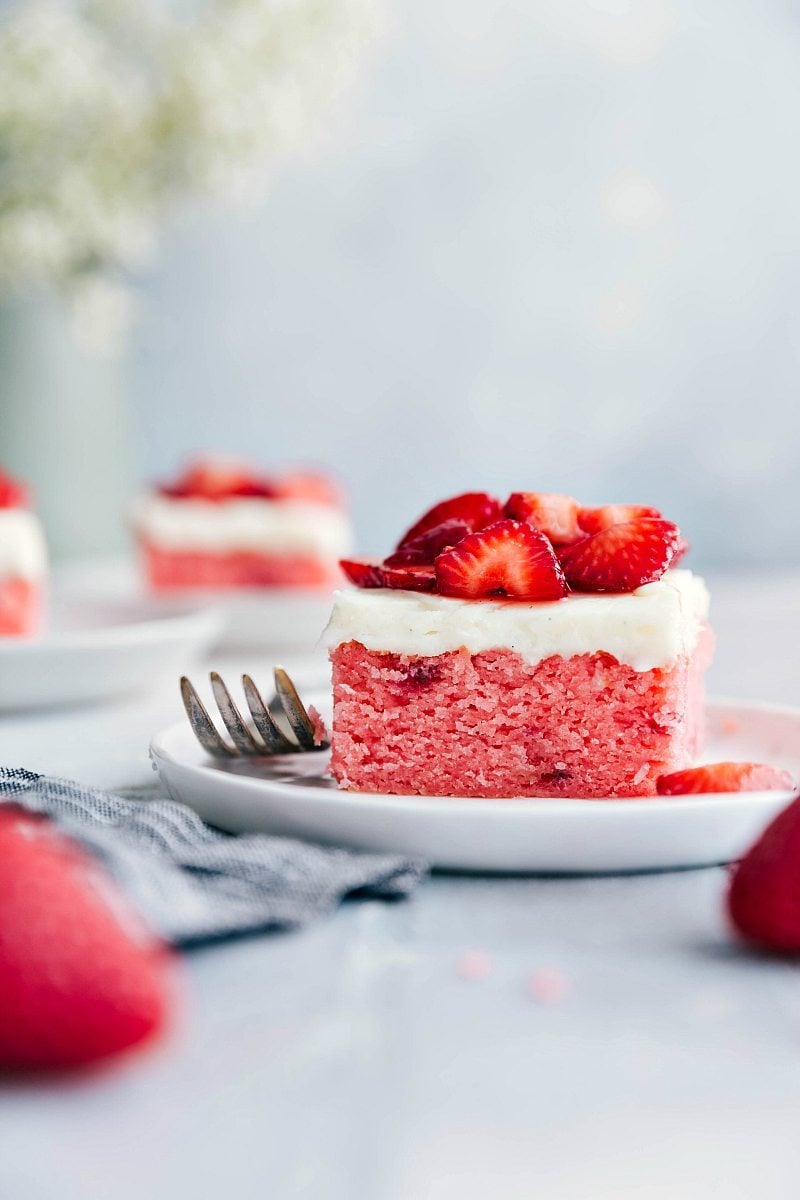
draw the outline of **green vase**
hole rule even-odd
[[[0,305],[0,464],[33,486],[36,508],[44,522],[52,555],[56,559],[87,557],[118,552],[125,546],[124,514],[133,481],[131,423],[127,394],[124,350],[111,354],[80,345],[68,305],[59,296],[46,294]]]

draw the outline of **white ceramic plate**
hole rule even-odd
[[[264,831],[369,850],[394,851],[424,858],[436,867],[470,871],[595,873],[677,868],[729,862],[737,858],[770,818],[791,797],[791,792],[761,792],[642,800],[450,799],[340,792],[326,774],[327,752],[258,760],[235,759],[228,763],[211,759],[200,749],[186,721],[167,728],[151,743],[151,755],[171,796],[193,807],[205,820],[232,832]],[[751,703],[722,701],[709,704],[709,740],[703,760],[755,760],[782,766],[800,777],[800,710]],[[309,697],[324,714],[327,700]]]
[[[220,620],[216,612],[177,611],[166,617],[143,602],[79,601],[56,596],[50,604],[46,635],[39,640],[0,639],[0,710],[45,707],[107,699],[170,680],[173,688],[179,675],[188,670],[200,654],[212,644],[218,635]]]
[[[330,616],[333,601],[331,592],[316,593],[305,590],[278,589],[258,591],[243,589],[236,592],[189,592],[181,595],[180,600],[158,600],[167,612],[173,603],[192,603],[197,606],[212,605],[221,615],[222,623],[217,644],[222,651],[253,651],[271,655],[302,654],[311,657]]]
[[[298,589],[184,590],[156,595],[149,593],[133,558],[90,561],[60,569],[57,579],[58,593],[75,601],[136,601],[147,605],[152,611],[164,616],[186,611],[212,608],[220,615],[216,647],[223,652],[244,650],[264,653],[278,659],[289,654],[311,658],[318,657],[317,644],[330,616],[333,593]]]

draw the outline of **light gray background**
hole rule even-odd
[[[168,471],[191,448],[228,449],[270,462],[310,460],[336,467],[350,483],[363,550],[382,550],[426,501],[468,486],[570,490],[590,501],[625,499],[658,504],[691,533],[697,565],[800,561],[797,510],[800,222],[800,19],[793,5],[777,0],[438,0],[410,0],[389,10],[388,30],[367,56],[359,90],[330,120],[317,148],[280,170],[262,207],[234,213],[192,212],[166,233],[159,263],[143,287],[132,375],[142,476]]]

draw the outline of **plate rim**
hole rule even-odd
[[[94,650],[110,646],[121,647],[139,643],[143,640],[155,642],[173,639],[177,636],[195,636],[203,639],[216,637],[222,626],[222,615],[214,606],[206,609],[191,609],[179,612],[160,614],[137,621],[127,621],[99,628],[71,631],[49,635],[45,629],[44,636],[29,638],[0,638],[0,657],[29,656],[54,652]]]
[[[655,817],[679,808],[688,813],[724,803],[735,807],[751,805],[760,801],[774,803],[783,795],[787,803],[798,794],[797,789],[777,789],[743,792],[720,792],[668,797],[591,798],[521,797],[450,797],[410,794],[356,792],[337,788],[323,789],[292,782],[291,795],[301,801],[375,807],[393,812],[410,811],[420,805],[428,815],[441,814],[484,817],[491,813],[498,815],[512,811],[518,815],[547,816],[556,813],[565,818],[584,818],[589,813],[607,815],[596,819],[609,819],[623,811],[630,814],[642,812]],[[248,793],[267,791],[275,795],[274,788],[279,786],[285,799],[286,783],[244,774],[214,772],[213,759],[206,763],[189,763],[182,761],[162,744],[165,740],[178,733],[192,735],[185,719],[171,723],[152,736],[149,745],[149,756],[157,769],[159,757],[182,771],[202,780],[220,775],[234,787]],[[705,711],[744,708],[800,720],[800,707],[760,700],[712,696],[705,701]]]

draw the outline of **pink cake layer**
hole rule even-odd
[[[667,668],[638,671],[603,652],[564,658],[556,655],[530,665],[515,652],[503,649],[472,655],[465,649],[426,658],[369,651],[357,641],[345,642],[332,652],[334,703],[331,770],[340,788],[356,791],[439,796],[506,797],[634,797],[654,795],[658,775],[688,766],[697,752],[703,736],[703,673],[710,659],[713,638],[705,632],[693,656],[682,658]]]
[[[42,586],[37,582],[15,576],[0,577],[0,637],[28,637],[38,633],[42,603]]]
[[[156,590],[168,590],[202,588],[224,589],[249,588],[331,588],[341,582],[341,573],[333,561],[306,554],[270,554],[247,551],[230,551],[226,552],[166,550],[145,541],[140,544],[149,585]]]

